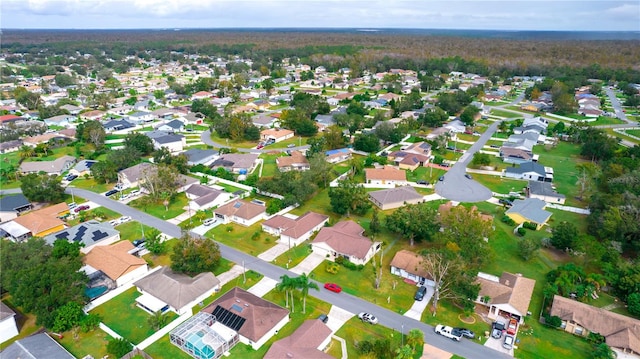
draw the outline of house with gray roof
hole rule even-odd
[[[537,160],[538,156],[529,151],[523,150],[518,148],[514,148],[505,146],[501,146],[499,153],[501,158],[505,163],[517,164],[521,164],[532,161]]]
[[[123,130],[135,127],[136,126],[132,123],[126,120],[122,119],[118,119],[116,120],[112,120],[105,123],[103,123],[103,128],[104,128],[106,132],[110,132]]]
[[[168,267],[163,267],[137,281],[134,284],[139,292],[144,295],[136,298],[137,305],[141,308],[151,313],[172,311],[180,315],[191,311],[193,306],[201,302],[215,292],[220,289],[220,281],[213,273],[209,272],[202,273],[194,277],[179,273],[175,273]]]
[[[566,199],[565,195],[560,194],[555,190],[551,184],[547,182],[529,181],[527,188],[527,197],[540,199],[548,203],[564,204]]]
[[[23,141],[20,139],[16,140],[14,140],[0,143],[0,153],[6,153],[18,151],[21,146],[23,145]]]
[[[45,332],[37,334],[17,340],[1,352],[0,353],[0,358],[15,359],[13,358],[26,359],[75,359],[75,357],[71,354]]]
[[[65,155],[52,161],[42,161],[22,162],[20,166],[20,172],[24,174],[44,172],[49,175],[60,175],[64,172],[71,168],[76,161],[76,158],[68,155]]]
[[[118,182],[124,184],[128,187],[139,187],[140,182],[143,178],[144,172],[153,167],[153,164],[146,162],[141,163],[122,170],[118,172]]]
[[[32,208],[32,205],[22,193],[18,193],[20,194],[7,195],[1,198],[0,199],[0,223],[3,223],[15,219],[20,213],[28,210]]]
[[[82,244],[81,253],[88,253],[94,246],[99,245],[103,246],[111,244],[120,240],[120,232],[107,223],[103,223],[96,220],[91,220],[49,235],[45,236],[44,239],[48,244],[53,245],[56,240],[65,239],[72,243],[78,243]]]
[[[142,124],[146,122],[150,122],[154,120],[154,116],[153,114],[149,112],[138,111],[130,115],[128,115],[128,120],[136,124]]]
[[[76,116],[63,114],[64,115],[59,115],[44,119],[45,124],[48,126],[56,126],[67,127],[78,118]]]
[[[200,164],[208,166],[214,162],[220,155],[219,151],[213,150],[194,149],[190,149],[182,153],[187,157],[188,161],[188,165],[192,165],[191,166]]]
[[[408,204],[416,204],[424,201],[424,196],[420,194],[411,186],[402,186],[398,187],[392,188],[369,192],[369,200],[378,207],[383,210],[398,208]]]
[[[79,114],[83,109],[82,107],[77,106],[70,104],[66,104],[62,106],[60,106],[60,109],[69,111],[69,114],[74,116]]]
[[[13,310],[4,303],[0,301],[0,344],[14,337],[20,333],[17,327],[15,318],[16,314]]]
[[[536,162],[527,162],[522,164],[518,167],[507,167],[505,171],[505,177],[510,178],[543,182],[553,182],[553,169],[549,167],[546,167]]]
[[[233,173],[251,173],[256,165],[259,154],[248,153],[246,154],[237,154],[225,154],[221,156],[216,160],[212,163],[211,168],[215,170],[220,167],[222,167],[229,171]]]
[[[94,164],[98,162],[99,161],[91,160],[81,160],[71,169],[69,171],[70,174],[73,174],[78,176],[82,176],[86,174],[90,174],[91,172],[91,168]]]
[[[231,194],[225,191],[209,187],[196,183],[188,187],[185,193],[187,197],[190,201],[189,205],[191,209],[198,210],[202,210],[214,207],[217,207],[230,200],[232,196]]]
[[[159,149],[163,147],[167,148],[171,152],[178,152],[182,151],[184,147],[186,147],[186,137],[181,135],[170,133],[163,131],[151,131],[150,133],[146,133],[152,140],[155,149]]]
[[[175,119],[177,120],[172,120],[168,122],[157,127],[156,126],[156,130],[162,131],[173,132],[180,132],[184,131],[184,124],[182,121]]]
[[[544,210],[547,204],[545,201],[535,198],[527,198],[523,200],[517,199],[513,201],[513,205],[505,213],[508,217],[515,221],[517,224],[521,224],[525,222],[530,222],[536,224],[538,230],[548,221],[552,214],[551,212]]]

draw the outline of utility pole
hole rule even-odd
[[[243,259],[242,263],[243,267],[243,283],[246,283],[246,271],[245,262]]]

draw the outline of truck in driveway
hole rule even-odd
[[[460,341],[462,337],[462,333],[459,331],[449,326],[439,325],[438,324],[435,328],[435,333],[439,334],[443,336],[451,339],[456,341]]]

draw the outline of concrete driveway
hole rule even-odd
[[[336,332],[349,320],[356,315],[348,311],[337,306],[333,305],[330,310],[328,314],[328,318],[327,326],[331,329],[334,334]]]
[[[247,291],[257,296],[261,297],[270,291],[275,288],[278,283],[278,281],[265,276],[260,281],[250,288]]]
[[[277,244],[264,252],[258,255],[257,257],[267,262],[271,262],[272,261],[279,256],[284,253],[288,250],[288,245],[280,243],[277,243]]]
[[[215,221],[215,222],[209,225],[210,226],[201,225],[191,229],[191,232],[193,232],[199,235],[204,236],[206,232],[207,232],[222,223],[221,221]]]
[[[325,257],[316,253],[312,253],[308,256],[294,268],[290,269],[290,271],[299,274],[305,273],[309,274],[319,265],[325,260]]]
[[[505,335],[503,335],[500,339],[496,339],[492,337],[489,337],[487,341],[485,342],[484,346],[488,347],[495,350],[509,355],[513,357],[514,353],[513,349],[508,350],[508,349],[503,348],[502,343],[503,345]]]
[[[424,311],[428,305],[434,293],[434,288],[430,286],[426,286],[427,292],[424,297],[422,301],[415,301],[411,308],[404,314],[404,316],[420,321],[422,315]]]

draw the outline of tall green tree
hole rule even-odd
[[[208,239],[197,239],[186,234],[173,246],[173,252],[170,257],[171,259],[171,269],[176,272],[183,273],[193,276],[205,272],[211,272],[218,266],[221,258],[219,246],[215,241]]]
[[[303,303],[303,309],[302,313],[306,313],[306,299],[308,295],[309,290],[312,289],[319,291],[319,287],[315,282],[311,281],[309,276],[305,272],[303,274],[295,278],[295,282],[297,287],[300,291],[302,295]]]
[[[131,133],[126,136],[124,143],[125,147],[134,149],[142,156],[146,156],[150,154],[154,151],[154,147],[151,138],[141,133]]]
[[[33,174],[22,175],[20,188],[26,198],[33,202],[42,202],[57,203],[63,201],[65,197],[64,193],[64,189],[61,185],[57,176],[50,176],[46,174]]]
[[[371,204],[368,199],[368,194],[364,187],[350,179],[346,179],[339,182],[337,187],[331,187],[329,191],[330,202],[333,212],[349,217],[351,213],[358,215],[362,215],[368,211],[371,207]]]
[[[416,241],[432,240],[440,227],[438,219],[438,214],[436,210],[423,204],[409,204],[398,209],[390,215],[386,217],[385,222],[386,226],[390,231],[398,233],[409,239],[411,247]]]

